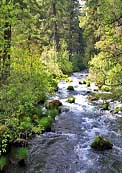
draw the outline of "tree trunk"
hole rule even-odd
[[[56,47],[55,47],[57,52],[58,50],[59,52],[59,40],[58,27],[56,19],[56,3],[54,0],[53,5],[53,14],[55,18],[54,25],[54,42]]]

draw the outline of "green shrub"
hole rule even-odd
[[[17,154],[15,154],[17,159],[19,160],[26,159],[28,155],[28,149],[23,147],[19,148],[17,148],[16,153]]]
[[[40,127],[44,130],[46,130],[50,129],[51,125],[53,121],[51,117],[43,117],[40,121],[39,123]]]
[[[59,110],[57,109],[50,109],[52,110],[47,110],[46,112],[46,116],[49,117],[53,118],[54,120],[55,116],[59,114]]]

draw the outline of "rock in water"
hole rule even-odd
[[[62,105],[61,101],[57,100],[53,100],[49,102],[47,102],[45,103],[45,107],[48,109],[58,108],[58,107],[62,106]]]
[[[73,86],[69,86],[68,85],[67,90],[72,91],[74,91],[74,87]]]
[[[112,149],[113,145],[110,141],[105,139],[101,136],[96,136],[96,137],[93,142],[92,141],[91,148],[92,148],[96,150],[102,151],[105,150]]]
[[[69,97],[67,100],[68,103],[75,103],[75,97]]]

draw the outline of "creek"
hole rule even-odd
[[[73,73],[70,78],[73,81],[70,83],[64,81],[60,81],[58,85],[59,89],[53,97],[50,97],[50,100],[55,99],[59,99],[63,104],[61,113],[56,117],[55,121],[52,126],[51,132],[46,132],[40,136],[36,137],[29,142],[29,153],[27,161],[27,166],[24,168],[20,168],[17,166],[10,168],[9,173],[122,173],[122,115],[118,114],[114,116],[108,111],[101,111],[99,102],[91,103],[88,99],[89,91],[93,92],[93,83],[89,88],[85,85],[80,85],[79,82],[87,77],[87,72],[80,73]],[[113,149],[104,151],[94,151],[90,146],[96,135],[102,135],[106,138],[110,139],[113,144]],[[74,96],[76,99],[75,103],[70,104],[65,101],[70,96]],[[74,91],[67,91],[68,84],[74,86]]]

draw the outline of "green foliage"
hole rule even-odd
[[[47,109],[46,114],[47,118],[48,116],[54,119],[56,115],[58,115],[60,111],[59,110],[59,109],[54,108],[56,109],[52,108],[54,109],[48,110]]]
[[[122,85],[121,81],[122,77],[122,61],[121,54],[122,44],[121,29],[122,9],[121,11],[122,5],[121,0],[115,1],[117,0],[108,0],[110,1],[104,0],[100,1],[88,0],[85,4],[83,8],[81,17],[80,18],[80,26],[82,29],[82,35],[84,43],[83,44],[83,61],[87,63],[88,63],[90,69],[90,73],[89,77],[94,81],[99,88],[103,87],[103,91],[104,90],[108,91],[109,89],[104,86],[109,86],[113,93],[115,98],[118,98],[121,102],[122,98],[121,97]]]
[[[101,88],[102,91],[109,92],[111,88],[108,86],[103,85]]]
[[[51,125],[53,121],[51,117],[50,116],[48,117],[44,117],[40,120],[39,124],[40,126],[43,130],[47,130],[51,128]]]
[[[63,41],[62,46],[60,51],[57,55],[58,59],[58,63],[61,70],[64,74],[70,74],[72,71],[72,64],[69,60],[69,52],[67,51],[67,47],[65,43]]]
[[[74,54],[73,53],[72,58],[71,62],[72,60],[73,71],[75,72],[80,71],[85,69],[86,67],[83,62],[83,58],[82,58],[81,54]]]
[[[6,165],[7,164],[7,160],[6,157],[2,157],[4,156],[0,157],[0,170],[2,171]]]
[[[116,107],[115,109],[115,113],[117,113],[122,112],[122,107]]]
[[[19,148],[18,147],[15,154],[17,159],[22,160],[22,159],[26,159],[28,154],[28,149],[23,147]]]

